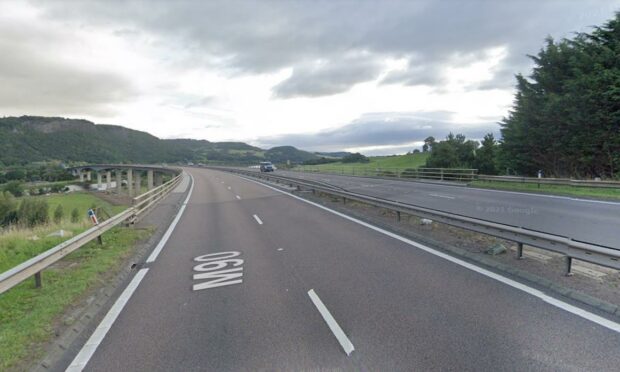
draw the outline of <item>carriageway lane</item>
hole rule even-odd
[[[268,199],[251,200],[264,222],[264,229],[277,237],[284,253],[278,256],[284,267],[319,294],[351,339],[356,348],[355,355],[368,370],[495,370],[501,367],[512,370],[578,369],[583,370],[614,370],[620,359],[616,352],[620,342],[619,335],[551,306],[527,294],[404,244],[311,206],[299,204],[297,200],[287,197],[276,202]]]
[[[348,176],[329,174],[278,171],[274,174],[322,182],[343,188],[349,191],[462,215],[526,228],[572,238],[572,239],[620,249],[620,240],[616,231],[620,225],[620,203],[504,191],[482,189],[442,184]]]
[[[189,169],[196,182],[193,196],[176,230],[87,366],[87,370],[247,370],[265,369],[288,370],[338,368],[349,370],[509,369],[513,370],[548,369],[613,370],[620,362],[620,336],[614,332],[550,305],[537,298],[325,211],[233,175],[203,169]],[[192,259],[199,255],[227,250],[241,251],[244,283],[192,292]],[[347,358],[306,294],[314,288],[357,349]],[[254,213],[261,218],[262,226],[253,217]]]
[[[230,371],[269,369],[275,365],[285,369],[330,368],[334,366],[355,369],[355,365],[335,347],[330,344],[332,337],[318,313],[309,306],[306,293],[297,283],[288,279],[275,265],[274,257],[277,253],[269,234],[264,234],[250,212],[242,207],[247,199],[271,197],[271,191],[255,187],[253,194],[245,193],[241,202],[215,175],[190,170],[194,177],[195,187],[185,213],[159,256],[85,369],[99,371],[143,370],[156,371],[193,371],[197,370]],[[192,280],[195,257],[211,252],[239,251],[243,260],[243,283],[196,291],[191,287],[198,282]]]

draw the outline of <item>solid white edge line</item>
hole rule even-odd
[[[185,210],[193,191],[194,185],[194,180],[192,175],[189,175],[191,180],[191,184],[189,192],[187,196],[177,214],[174,219],[153,251],[145,263],[150,263],[154,262],[167,242],[179,221],[183,214]]]
[[[236,195],[236,198],[239,200],[242,198],[238,195]]]
[[[263,223],[261,219],[255,214],[253,216],[255,220],[256,220],[259,225],[262,225]]]
[[[344,351],[348,356],[355,350],[353,345],[342,329],[338,324],[329,311],[318,296],[312,288],[308,293],[311,300],[316,307],[326,323],[342,347]]]
[[[438,251],[434,249],[401,236],[352,217],[308,200],[299,197],[260,182],[245,177],[237,176],[239,177],[262,186],[299,200],[317,207],[388,236],[439,257],[488,277],[494,279],[514,288],[520,290],[540,299],[549,304],[602,326],[616,332],[620,333],[620,324],[618,323],[548,295],[543,292],[516,281],[469,263],[460,259]]]
[[[130,283],[108,312],[96,329],[66,370],[68,372],[77,372],[83,370],[101,343],[130,298],[148,271],[148,268],[143,268],[136,274]]]

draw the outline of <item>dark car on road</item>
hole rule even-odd
[[[272,172],[276,169],[275,168],[271,162],[260,162],[260,171],[263,172]]]

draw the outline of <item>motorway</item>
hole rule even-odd
[[[620,249],[620,239],[618,233],[620,226],[620,203],[547,195],[472,188],[438,183],[427,183],[376,178],[347,176],[329,174],[276,171],[277,175],[317,181],[342,188],[348,191],[438,210],[534,230],[571,238],[575,240]]]
[[[187,169],[195,181],[185,209],[161,252],[141,269],[76,358],[72,370],[105,371],[171,371],[338,370],[374,371],[449,370],[616,370],[620,364],[620,324],[551,297],[529,287],[394,236],[238,176],[213,170]],[[328,326],[325,308],[334,319]]]

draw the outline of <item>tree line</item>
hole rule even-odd
[[[462,135],[448,135],[444,141],[437,142],[431,137],[427,138],[422,150],[431,152],[427,162],[427,167],[453,167],[478,168],[480,173],[488,174],[505,173],[532,176],[541,171],[547,176],[585,178],[620,178],[620,11],[613,19],[589,33],[577,33],[574,38],[555,41],[549,37],[544,46],[536,56],[530,56],[534,63],[533,72],[527,77],[517,73],[516,95],[512,109],[500,123],[501,138],[498,142],[489,133],[481,143],[467,139]]]
[[[28,197],[22,198],[19,202],[9,191],[4,191],[0,193],[0,227],[15,226],[26,227],[28,228],[47,224],[53,221],[56,224],[60,224],[65,218],[65,211],[61,204],[57,205],[52,214],[50,222],[49,206],[46,200],[41,198],[32,198]],[[83,217],[76,207],[71,211],[70,220],[73,224],[79,222]]]

